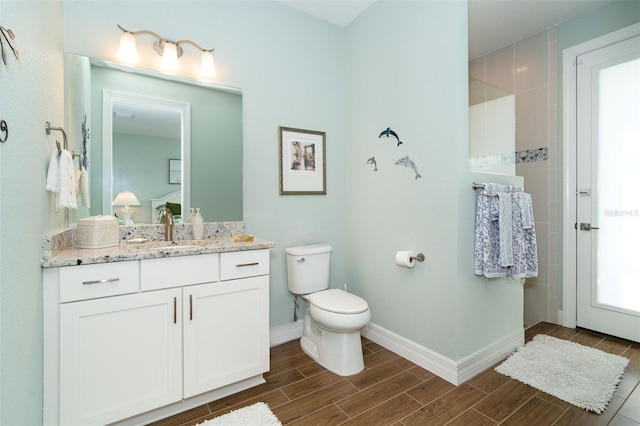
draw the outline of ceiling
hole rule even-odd
[[[585,13],[590,12],[609,3],[623,0],[469,0],[469,58],[472,59],[500,48],[512,42],[517,41]],[[376,0],[279,0],[283,3],[336,25],[344,27],[370,6]]]

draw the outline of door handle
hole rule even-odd
[[[600,229],[599,227],[591,226],[591,224],[589,223],[580,223],[580,230],[583,231],[587,231]]]

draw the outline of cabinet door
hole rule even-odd
[[[181,289],[173,289],[64,304],[60,308],[60,424],[69,425],[106,424],[180,400],[182,396],[181,319]]]
[[[237,280],[187,287],[183,288],[184,334],[184,394],[186,398],[266,372],[269,368],[269,326],[268,275]]]

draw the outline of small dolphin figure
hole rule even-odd
[[[410,161],[409,156],[405,156],[395,162],[395,165],[402,165],[406,167],[411,167],[415,173],[416,174],[415,178],[417,181],[417,179],[422,177],[418,172],[416,164],[411,160]]]
[[[383,137],[384,136],[388,137],[393,136],[397,141],[397,145],[398,147],[402,143],[399,138],[399,137],[396,132],[390,129],[390,127],[388,127],[388,128],[381,132],[379,136],[379,138]]]
[[[374,171],[377,171],[377,163],[375,157],[371,157],[367,160],[367,164],[373,164],[374,166]]]

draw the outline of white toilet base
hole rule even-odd
[[[341,376],[349,376],[358,373],[364,369],[362,346],[360,332],[344,333],[336,333],[321,329],[314,323],[311,323],[310,315],[305,315],[305,321],[304,334],[300,341],[301,349],[309,356],[321,365],[330,371]]]

